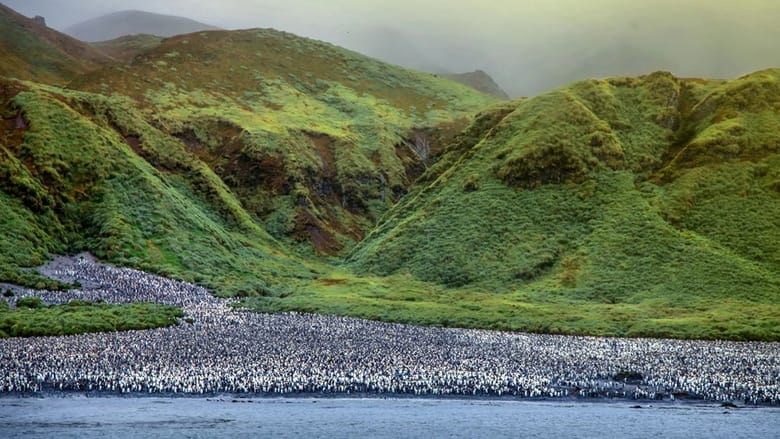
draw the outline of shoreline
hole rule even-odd
[[[443,401],[484,402],[509,402],[595,404],[630,404],[637,409],[648,408],[655,405],[670,406],[696,406],[729,409],[747,409],[766,408],[780,410],[780,405],[768,403],[750,404],[709,400],[702,398],[659,398],[653,399],[610,396],[592,396],[580,397],[576,396],[554,397],[527,397],[515,395],[487,395],[425,394],[421,395],[397,393],[343,393],[305,392],[281,394],[252,392],[240,393],[162,393],[91,391],[69,391],[45,390],[37,392],[0,392],[0,400],[90,398],[98,399],[103,398],[131,399],[204,400],[211,402],[250,403],[260,401],[307,400],[317,401],[322,400],[418,400]]]
[[[175,400],[197,399],[221,402],[242,403],[250,403],[256,400],[268,401],[273,400],[362,400],[421,400],[444,401],[448,400],[482,402],[523,402],[578,403],[620,403],[682,405],[696,405],[725,407],[723,402],[700,399],[638,399],[600,396],[588,397],[525,397],[510,395],[429,395],[366,393],[328,393],[309,392],[281,394],[251,393],[210,393],[200,394],[128,392],[124,393],[97,391],[86,392],[78,391],[44,391],[40,392],[0,392],[0,399],[33,399],[78,398],[88,398],[166,399]],[[759,405],[737,405],[737,408],[756,408],[761,407],[780,408],[776,405]]]

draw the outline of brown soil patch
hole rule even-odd
[[[316,279],[316,282],[325,285],[329,286],[333,285],[337,285],[346,283],[346,279],[338,278],[319,278],[321,279]]]

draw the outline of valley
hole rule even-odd
[[[255,311],[316,313],[421,325],[596,336],[780,341],[780,69],[766,69],[732,79],[680,78],[664,71],[631,77],[582,80],[529,98],[500,99],[435,74],[405,69],[326,43],[271,29],[209,30],[168,37],[139,36],[91,45],[68,37],[1,6],[0,95],[0,281],[38,290],[64,290],[74,286],[34,271],[54,255],[88,251],[103,261],[192,283]],[[479,81],[497,87],[489,76]]]

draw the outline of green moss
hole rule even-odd
[[[116,305],[75,301],[66,305],[43,306],[38,297],[21,299],[16,309],[0,309],[0,335],[16,337],[71,335],[89,332],[105,332],[146,329],[175,325],[183,315],[182,309],[171,306],[148,303],[139,303]],[[25,300],[29,302],[36,302],[36,306],[22,305]]]

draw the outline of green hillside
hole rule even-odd
[[[223,296],[279,294],[290,289],[291,282],[311,280],[324,264],[313,254],[336,254],[359,239],[379,215],[390,207],[424,168],[426,160],[406,139],[425,136],[427,142],[434,142],[458,120],[467,121],[471,113],[494,99],[455,83],[384,64],[332,46],[273,31],[249,31],[204,33],[166,40],[132,65],[93,72],[70,85],[95,92],[77,91],[28,82],[2,80],[2,126],[0,130],[0,199],[2,210],[0,280],[31,286],[64,287],[24,269],[44,262],[48,254],[90,250],[103,259],[196,282]],[[331,82],[310,77],[307,83],[296,80],[290,66],[284,80],[272,57],[257,58],[261,50],[280,58],[291,44],[305,49],[300,57],[321,55],[313,65],[325,72],[353,67],[360,83],[334,72]],[[244,58],[252,59],[253,70],[224,67]],[[192,55],[222,54],[212,67]],[[191,70],[189,83],[181,82]]]
[[[19,267],[38,265],[45,261],[48,253],[64,253],[87,249],[106,259],[122,264],[174,275],[206,285],[222,294],[254,293],[281,275],[305,276],[310,271],[293,259],[246,213],[233,195],[211,170],[185,151],[183,144],[150,125],[126,98],[112,98],[44,86],[5,81],[3,88],[16,90],[3,110],[5,118],[19,113],[25,124],[22,128],[6,123],[0,134],[0,176],[0,201],[3,211],[0,239],[4,246],[0,259],[0,272],[3,280],[34,286],[41,281]],[[122,137],[122,130],[142,133],[141,137]]]
[[[0,76],[11,77],[48,83],[64,84],[85,72],[111,63],[112,59],[87,44],[53,30],[17,13],[0,3]]]
[[[681,80],[660,72],[640,78],[580,82],[531,99],[487,109],[450,147],[440,162],[421,177],[414,191],[401,201],[351,254],[349,266],[360,273],[382,276],[401,276],[438,285],[431,290],[448,290],[450,294],[417,299],[440,307],[439,323],[488,325],[505,328],[559,332],[696,337],[778,338],[780,281],[780,166],[780,71],[769,70],[727,82]],[[396,314],[425,320],[424,304],[403,305],[408,310]]]
[[[297,247],[305,254],[334,255],[351,246],[373,227],[374,221],[400,198],[441,146],[441,139],[455,133],[472,114],[496,100],[466,87],[431,75],[394,67],[332,45],[271,30],[203,32],[170,38],[135,59],[132,65],[105,69],[84,76],[70,86],[102,94],[119,94],[132,97],[153,124],[182,141],[189,153],[201,160],[222,179],[247,210],[273,236]],[[124,135],[139,135],[131,130]]]

